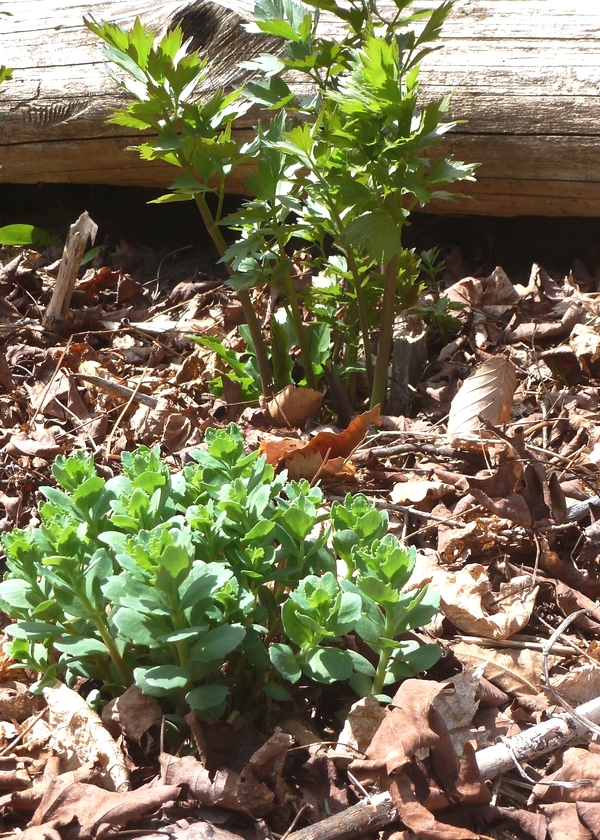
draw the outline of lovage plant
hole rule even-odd
[[[85,20],[86,25],[103,41],[106,56],[119,72],[110,71],[117,82],[134,100],[113,115],[112,121],[137,131],[151,131],[153,138],[135,147],[144,160],[160,159],[169,163],[181,171],[172,186],[172,192],[160,198],[158,202],[191,200],[195,202],[207,231],[220,254],[225,254],[226,243],[219,225],[222,214],[226,177],[247,158],[232,134],[232,124],[248,110],[249,102],[241,99],[238,89],[227,93],[220,87],[202,102],[199,93],[211,72],[208,61],[197,53],[186,49],[181,30],[178,26],[159,40],[137,20],[130,32],[114,24]],[[265,342],[248,291],[240,288],[238,294],[248,326],[258,365],[263,392],[268,395],[272,389],[272,380]],[[214,211],[207,199],[211,193],[218,202]]]
[[[247,290],[269,283],[284,303],[287,324],[300,351],[304,382],[313,387],[324,370],[313,349],[326,337],[330,343],[329,366],[347,372],[357,370],[359,339],[374,406],[385,399],[394,317],[398,310],[416,303],[421,260],[402,241],[411,210],[434,199],[453,197],[443,188],[456,181],[473,179],[474,167],[431,152],[455,123],[445,121],[450,98],[423,103],[419,94],[419,70],[422,60],[437,47],[441,26],[452,8],[449,1],[432,10],[412,12],[412,0],[393,0],[386,17],[371,0],[258,0],[250,30],[281,39],[281,49],[243,64],[255,77],[241,92],[216,91],[201,105],[198,92],[208,73],[207,60],[187,52],[178,28],[157,43],[138,21],[130,33],[110,24],[87,23],[105,43],[108,58],[128,76],[117,79],[137,99],[113,119],[135,129],[152,129],[157,138],[138,147],[143,157],[167,160],[182,170],[165,200],[194,199],[231,275],[229,282],[240,294],[265,393],[271,389],[272,377],[267,350]],[[220,218],[226,179],[234,167],[251,162],[256,172],[247,182],[253,198],[228,219]],[[255,139],[243,146],[234,139],[233,125],[255,102],[274,114],[268,125],[257,127]],[[278,321],[271,322],[273,365],[287,354],[279,351]],[[226,224],[239,232],[238,241],[227,247],[219,225]],[[307,286],[294,282],[299,270],[320,279]],[[212,215],[205,195],[213,189],[218,195],[217,211]],[[372,364],[372,350],[377,345],[376,362]]]
[[[123,475],[106,480],[97,474],[92,458],[82,454],[56,460],[52,470],[59,487],[44,487],[39,527],[2,535],[8,571],[0,587],[0,609],[17,621],[6,630],[12,639],[7,648],[15,659],[40,672],[39,689],[61,677],[69,683],[84,676],[101,682],[99,704],[135,684],[146,694],[163,698],[166,712],[179,717],[190,709],[209,719],[239,711],[260,714],[264,697],[287,698],[289,685],[304,679],[326,684],[346,679],[358,694],[384,696],[388,685],[430,667],[440,656],[439,648],[402,637],[428,621],[438,609],[439,596],[425,585],[404,590],[415,566],[416,550],[403,548],[387,531],[387,517],[359,494],[333,506],[330,517],[322,511],[322,492],[305,481],[290,482],[254,453],[246,456],[240,431],[233,424],[225,430],[207,432],[207,449],[193,453],[193,463],[173,476],[154,449],[123,454]],[[348,639],[355,632],[370,653],[360,654]],[[344,561],[347,572],[339,579],[337,566]]]
[[[269,109],[289,114],[285,128],[274,137],[267,131],[259,136],[264,149],[281,154],[278,170],[294,180],[294,189],[285,189],[301,203],[293,208],[296,218],[296,234],[309,243],[315,267],[329,267],[350,294],[346,296],[346,313],[357,312],[366,366],[372,388],[371,405],[384,402],[394,318],[399,309],[416,303],[420,265],[415,253],[403,246],[403,232],[413,208],[425,205],[433,198],[452,198],[443,187],[461,180],[473,180],[474,167],[430,151],[456,123],[444,121],[450,97],[422,104],[419,95],[419,69],[423,58],[436,48],[441,28],[452,4],[444,1],[437,9],[411,13],[412,0],[395,0],[387,18],[370,0],[353,0],[350,4],[327,0],[258,0],[255,6],[255,22],[249,29],[282,38],[282,51],[264,55],[245,65],[263,78],[246,86],[245,94]],[[379,312],[378,347],[375,368],[371,365],[372,310]],[[305,76],[311,94],[301,95],[295,92],[307,85],[291,85],[289,71]],[[237,224],[251,231],[254,220],[241,211]],[[320,12],[329,14],[326,27]]]

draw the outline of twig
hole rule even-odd
[[[57,376],[64,359],[68,351],[72,341],[72,337],[69,337],[68,341],[63,349],[52,374],[48,382],[45,387],[34,413],[30,421],[30,428],[33,426],[51,386]]]
[[[588,728],[597,734],[600,734],[600,727],[589,716],[581,712],[582,706],[577,710],[573,709],[570,705],[556,690],[550,683],[548,664],[548,656],[554,647],[556,641],[563,633],[566,628],[576,619],[582,615],[588,615],[593,612],[588,609],[580,609],[568,615],[560,624],[543,647],[542,653],[543,659],[543,673],[545,684],[544,689],[582,726]]]
[[[461,641],[466,643],[484,647],[524,649],[538,651],[542,652],[546,644],[527,640],[520,640],[513,637],[505,639],[497,639],[459,634],[457,638]],[[565,656],[571,656],[575,653],[582,655],[585,652],[571,645],[558,645],[553,648],[554,654]]]
[[[104,391],[112,395],[128,400],[133,400],[144,404],[152,408],[156,408],[159,402],[157,398],[138,392],[139,384],[135,390],[128,387],[114,382],[105,378],[92,375],[76,373],[73,376],[91,384]]]
[[[106,458],[110,457],[114,435],[125,415],[131,406],[142,384],[145,375],[149,367],[149,363],[147,363],[141,374],[137,384],[130,397],[117,418],[114,425],[106,439],[105,447],[106,453]]]
[[[589,514],[590,505],[600,505],[600,496],[594,496],[585,500],[570,507],[567,511],[567,520],[570,522],[578,521]]]

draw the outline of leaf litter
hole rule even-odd
[[[202,445],[204,429],[236,420],[244,430],[248,446],[263,451],[271,463],[322,484],[330,501],[350,489],[368,494],[390,512],[395,530],[420,550],[419,574],[442,593],[441,613],[418,637],[441,644],[445,656],[424,678],[404,680],[387,708],[369,697],[354,703],[341,692],[314,686],[290,703],[276,702],[260,727],[245,718],[211,724],[191,719],[189,755],[171,755],[162,749],[164,724],[159,703],[132,688],[97,715],[82,698],[87,687],[47,689],[43,698],[28,691],[33,676],[0,661],[0,798],[3,831],[33,838],[101,838],[129,828],[154,836],[231,838],[290,833],[298,840],[367,833],[435,838],[600,836],[599,752],[593,721],[600,688],[599,595],[600,492],[598,486],[600,377],[599,312],[595,293],[582,290],[573,277],[554,277],[535,264],[527,284],[514,284],[500,267],[487,277],[460,276],[443,294],[461,304],[459,333],[444,344],[430,342],[427,363],[417,383],[414,416],[394,417],[374,411],[359,413],[346,429],[305,427],[322,403],[323,394],[289,389],[269,404],[243,405],[238,385],[211,347],[190,344],[189,334],[216,339],[236,353],[245,350],[238,331],[241,310],[215,277],[185,282],[159,297],[135,278],[136,255],[123,246],[122,267],[97,265],[76,280],[65,338],[43,330],[42,321],[60,265],[58,253],[15,252],[0,268],[0,398],[1,448],[0,530],[37,525],[37,488],[51,482],[49,468],[56,455],[89,450],[106,476],[118,472],[121,451],[158,443],[177,470],[190,449]],[[589,710],[592,721],[560,737],[527,742],[528,734],[561,718],[564,706]],[[499,769],[485,760],[486,751],[522,739],[527,745]],[[259,311],[270,303],[258,292],[254,302]],[[219,395],[208,388],[215,376],[222,379]]]

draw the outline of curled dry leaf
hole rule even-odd
[[[434,562],[428,555],[419,563],[419,574],[430,579],[433,587],[441,594],[441,611],[454,625],[465,633],[495,639],[506,639],[526,626],[532,614],[539,587],[531,586],[531,576],[523,575],[501,584],[498,593],[492,592],[488,575],[481,564],[470,564],[455,572]]]
[[[434,502],[446,496],[451,495],[455,492],[454,487],[439,480],[429,480],[417,478],[395,484],[390,494],[390,500],[393,504],[404,505],[410,505],[419,504],[422,508],[425,502],[431,508]]]
[[[109,702],[102,711],[102,719],[111,732],[113,729],[138,742],[148,729],[161,721],[163,714],[162,708],[156,698],[143,694],[136,685],[131,685],[123,694]]]
[[[48,721],[52,731],[52,745],[56,752],[69,761],[64,760],[65,769],[73,769],[90,761],[97,762],[101,769],[101,786],[107,789],[121,792],[129,790],[129,777],[122,749],[107,731],[98,715],[90,708],[82,697],[65,685],[60,683],[53,687],[44,689],[44,696],[48,705]]]
[[[180,792],[180,786],[155,785],[151,783],[134,791],[120,792],[103,790],[97,786],[83,783],[67,783],[59,776],[51,782],[31,820],[31,827],[40,826],[39,833],[30,836],[41,838],[47,835],[42,832],[49,824],[56,828],[64,828],[77,825],[77,833],[72,834],[81,840],[103,837],[110,833],[111,828],[124,826],[144,814],[155,810],[168,801],[176,800]],[[60,832],[59,837],[65,836]]]
[[[471,667],[484,666],[484,676],[491,682],[509,694],[531,696],[537,696],[542,690],[542,655],[539,651],[524,649],[483,647],[478,645],[463,642],[453,645],[453,651],[458,660],[465,666]],[[556,657],[549,657],[549,666],[554,665],[557,661]]]
[[[354,758],[357,751],[365,753],[375,733],[385,718],[386,711],[374,696],[370,695],[361,699],[353,704],[347,716],[335,750],[336,755],[347,755]]]
[[[308,388],[302,388],[289,384],[268,402],[267,409],[273,424],[278,427],[292,427],[301,426],[319,409],[324,397],[324,393]]]
[[[268,463],[278,467],[286,468],[291,479],[305,478],[312,480],[317,474],[342,475],[347,472],[346,460],[363,440],[370,424],[380,425],[380,405],[356,417],[343,432],[335,433],[322,431],[308,442],[290,438],[262,440],[259,449],[260,454],[265,454]]]
[[[472,439],[476,435],[484,435],[489,438],[489,432],[483,433],[481,418],[492,425],[503,424],[509,420],[516,386],[516,371],[511,361],[502,355],[487,360],[466,379],[451,404],[447,430],[448,436],[453,445],[459,445],[461,440]]]
[[[532,801],[558,802],[600,802],[600,753],[592,752],[580,747],[571,747],[564,752],[562,763],[562,767],[554,773],[547,776],[535,786],[532,792]],[[548,781],[571,783],[572,786],[548,785]],[[589,780],[583,784],[581,780]]]

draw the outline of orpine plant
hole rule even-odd
[[[387,531],[388,519],[361,495],[334,504],[330,516],[322,512],[322,492],[305,481],[290,482],[255,454],[245,455],[240,430],[234,424],[224,430],[207,432],[207,450],[193,453],[194,462],[173,476],[154,449],[122,454],[124,475],[107,480],[97,475],[92,459],[83,454],[57,459],[52,470],[59,487],[44,487],[39,527],[3,535],[8,571],[0,587],[0,609],[17,621],[7,629],[9,654],[41,674],[38,689],[61,677],[69,683],[82,677],[101,681],[99,704],[135,684],[146,694],[164,698],[165,711],[179,717],[190,708],[207,719],[241,710],[260,715],[265,697],[284,699],[289,696],[286,684],[308,679],[325,684],[347,679],[358,694],[385,696],[386,686],[430,667],[439,658],[440,648],[401,638],[403,634],[426,623],[438,610],[439,596],[425,585],[403,591],[415,565],[416,550],[403,548]],[[354,632],[371,653],[358,654],[348,638]],[[339,580],[336,566],[345,561],[347,573]]]

